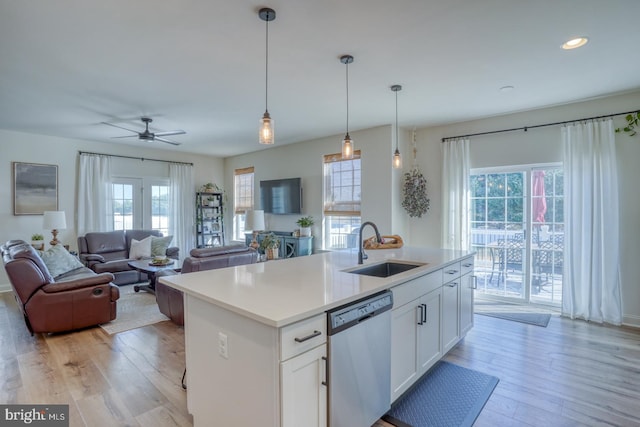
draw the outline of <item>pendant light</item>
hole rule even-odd
[[[275,11],[269,8],[261,8],[259,11],[259,18],[266,22],[266,29],[265,70],[265,112],[263,116],[260,120],[259,139],[260,144],[267,144],[269,145],[274,143],[274,121],[270,116],[267,105],[268,105],[268,28],[269,22],[275,20],[276,16]]]
[[[392,85],[391,88],[392,91],[395,92],[395,121],[396,143],[396,148],[394,153],[392,162],[393,168],[398,169],[402,168],[402,161],[398,146],[398,142],[399,138],[398,137],[399,133],[398,128],[398,100],[397,102],[398,91],[402,90],[402,85]]]
[[[340,59],[341,63],[346,64],[346,99],[347,101],[346,105],[347,109],[346,120],[346,132],[345,137],[342,143],[342,159],[353,159],[354,149],[354,145],[349,134],[349,86],[348,65],[353,62],[354,58],[350,55],[343,55]]]

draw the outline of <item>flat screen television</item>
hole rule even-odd
[[[278,214],[298,214],[302,213],[302,195],[301,178],[289,178],[287,179],[280,179],[260,181],[260,188],[261,208],[265,213]]]

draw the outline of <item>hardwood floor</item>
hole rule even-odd
[[[445,360],[499,377],[500,381],[475,424],[479,426],[640,426],[640,330],[603,326],[553,316],[547,328],[476,315],[474,327],[467,337],[446,356]],[[0,403],[65,403],[70,405],[70,426],[192,426],[192,419],[186,408],[186,394],[180,384],[184,363],[184,330],[167,321],[110,336],[98,327],[66,334],[30,336],[11,294],[3,292],[0,296]]]

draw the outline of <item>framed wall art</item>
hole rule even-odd
[[[14,197],[13,201],[14,211],[14,215],[41,215],[46,211],[58,211],[58,165],[52,165],[29,163],[13,162],[13,187]]]

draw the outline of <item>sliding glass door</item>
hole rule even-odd
[[[471,174],[471,242],[473,249],[477,251],[476,262],[476,272],[479,292],[501,299],[559,304],[561,300],[562,272],[562,249],[564,224],[562,214],[562,169],[556,165],[474,170]]]

